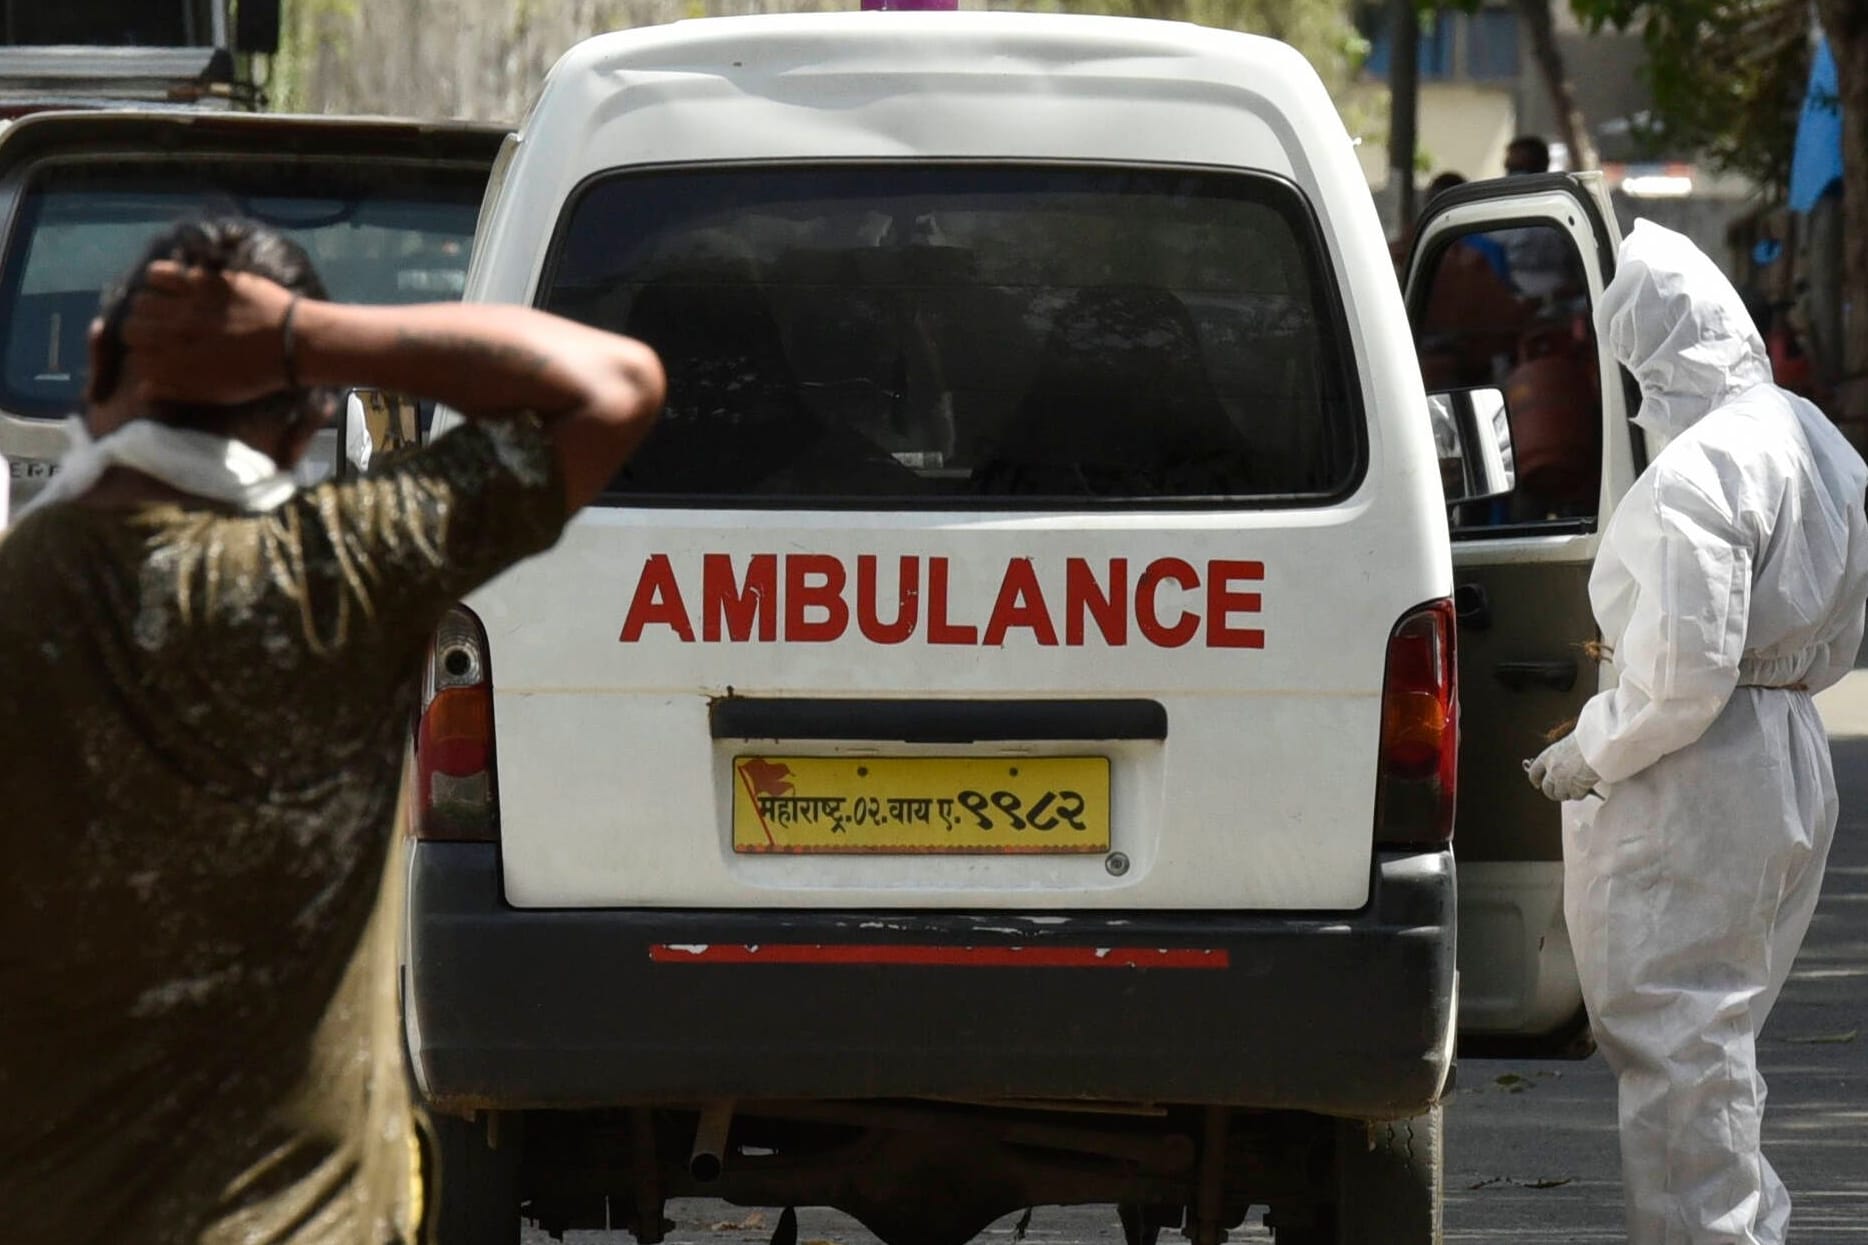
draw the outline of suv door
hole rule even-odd
[[[1458,610],[1462,735],[1455,849],[1459,872],[1460,1050],[1466,1055],[1531,1054],[1582,1056],[1592,1049],[1563,916],[1560,811],[1527,784],[1521,764],[1576,715],[1600,682],[1588,648],[1596,636],[1586,585],[1602,526],[1639,469],[1642,453],[1621,371],[1594,331],[1592,311],[1611,275],[1619,233],[1598,174],[1555,174],[1469,184],[1437,197],[1423,213],[1406,273],[1407,306],[1428,390],[1496,387],[1505,391],[1518,484],[1509,497],[1449,509]]]

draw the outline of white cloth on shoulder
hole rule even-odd
[[[82,416],[73,416],[65,423],[71,444],[50,484],[20,509],[16,519],[49,505],[83,496],[113,467],[119,466],[145,474],[186,493],[254,513],[276,509],[296,493],[298,486],[290,473],[281,472],[271,457],[237,439],[167,425],[151,419],[136,419],[97,441],[92,439]]]

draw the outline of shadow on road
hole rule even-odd
[[[1821,902],[1803,951],[1760,1043],[1760,1063],[1770,1087],[1764,1145],[1793,1194],[1792,1238],[1827,1242],[1868,1241],[1868,969],[1868,739],[1833,744],[1842,812]],[[1554,1245],[1623,1239],[1613,1083],[1600,1058],[1578,1063],[1469,1061],[1460,1067],[1460,1086],[1449,1114],[1447,1241],[1507,1241]]]

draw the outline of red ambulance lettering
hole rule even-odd
[[[751,640],[756,625],[758,639],[767,643],[777,638],[777,556],[769,553],[750,557],[744,581],[735,580],[730,554],[705,554],[703,560],[702,593],[702,638],[708,642],[720,642],[724,628],[725,636],[736,643]]]
[[[928,641],[933,644],[954,645],[974,645],[978,643],[978,629],[974,625],[952,625],[948,620],[949,586],[949,563],[946,557],[929,558],[928,617]]]
[[[913,633],[918,621],[919,606],[920,558],[904,555],[899,562],[897,604],[894,620],[885,624],[879,619],[878,558],[874,555],[860,555],[857,560],[857,621],[861,634],[874,643],[891,645],[905,642]]]
[[[1262,649],[1264,645],[1264,630],[1234,627],[1229,616],[1234,613],[1259,613],[1261,608],[1261,594],[1255,591],[1236,591],[1231,585],[1237,581],[1262,581],[1264,577],[1263,563],[1254,561],[1215,560],[1208,563],[1207,574],[1206,643],[1209,647]]]
[[[1107,591],[1099,584],[1087,560],[1073,557],[1066,560],[1065,611],[1065,643],[1070,646],[1081,646],[1085,641],[1085,616],[1094,620],[1106,644],[1110,646],[1126,646],[1128,621],[1127,598],[1128,571],[1126,558],[1110,558]]]
[[[897,558],[892,589],[884,589],[881,557],[871,554],[856,555],[854,582],[844,559],[823,553],[755,554],[737,572],[731,554],[709,553],[700,557],[699,614],[690,613],[668,554],[646,557],[620,635],[622,643],[638,643],[651,628],[662,626],[683,643],[695,642],[697,625],[704,642],[828,643],[844,639],[852,629],[873,645],[900,645],[920,636],[929,645],[1003,647],[1024,631],[1038,647],[1052,647],[1063,644],[1083,648],[1094,634],[1107,648],[1127,645],[1131,621],[1142,640],[1161,648],[1180,648],[1203,636],[1208,648],[1263,649],[1267,634],[1241,617],[1262,612],[1263,562],[1213,559],[1202,570],[1180,557],[1157,558],[1141,566],[1131,585],[1129,559],[1110,558],[1101,576],[1089,560],[1074,557],[1063,560],[1061,621],[1045,591],[1038,564],[1030,557],[1013,557],[1004,564],[984,627],[964,620],[969,609],[953,597],[951,559],[908,555]]]
[[[1134,610],[1138,629],[1150,642],[1162,647],[1180,647],[1190,642],[1200,629],[1200,617],[1191,610],[1183,611],[1178,621],[1171,625],[1162,623],[1158,613],[1157,592],[1163,581],[1172,580],[1182,588],[1191,591],[1199,587],[1199,574],[1189,563],[1177,558],[1162,558],[1150,563],[1142,572],[1136,583]]]
[[[784,597],[785,639],[789,642],[830,642],[840,638],[849,625],[849,609],[842,596],[848,578],[842,564],[835,556],[816,554],[793,554],[785,557],[785,593]],[[811,610],[821,611],[822,616],[814,619],[808,615]]]
[[[1030,558],[1016,558],[1009,561],[981,643],[994,648],[1003,645],[1007,632],[1016,626],[1029,629],[1040,646],[1056,646],[1059,641]]]
[[[647,560],[625,619],[620,638],[623,643],[633,643],[639,640],[645,627],[657,623],[670,627],[681,640],[692,643],[695,638],[686,607],[667,554],[654,554]]]

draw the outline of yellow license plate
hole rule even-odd
[[[1004,854],[1106,853],[1110,844],[1109,765],[1107,757],[969,757],[853,758],[739,755],[734,761],[733,849],[740,853],[949,853]]]

